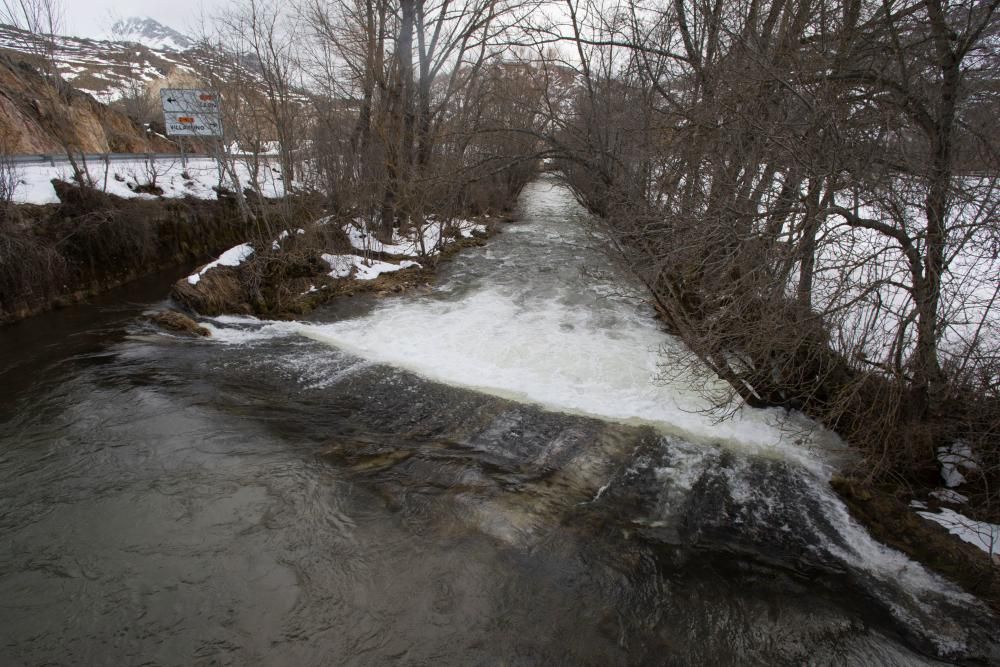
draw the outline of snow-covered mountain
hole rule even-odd
[[[132,17],[115,21],[107,38],[111,41],[136,43],[154,50],[180,52],[191,48],[195,45],[195,41],[174,29],[164,25],[151,18],[145,17]]]
[[[128,19],[117,23],[115,39],[107,40],[68,36],[41,36],[0,23],[0,61],[5,57],[13,69],[20,62],[37,67],[48,67],[45,54],[52,53],[52,63],[63,81],[101,103],[109,104],[123,100],[140,122],[149,122],[147,118],[159,119],[159,89],[164,88],[198,88],[208,85],[210,70],[218,71],[221,59],[229,62],[228,67],[239,67],[242,81],[259,82],[259,75],[252,61],[243,62],[228,53],[205,49],[180,33],[149,19]],[[4,120],[6,93],[0,75],[0,122]],[[261,82],[258,89],[263,98],[265,88]],[[29,146],[17,150],[33,152]]]
[[[201,60],[194,49],[177,50],[185,41],[193,46],[192,42],[179,33],[172,39],[170,48],[155,48],[142,41],[134,31],[132,38],[109,41],[67,36],[59,36],[52,38],[56,67],[63,80],[105,104],[119,99],[140,84],[151,86],[162,81],[164,86],[170,79],[178,79],[179,87],[194,86],[198,78],[196,67]],[[0,52],[8,51],[34,65],[39,65],[39,55],[49,48],[39,37],[7,25],[0,25]],[[162,42],[165,34],[153,29],[149,34],[159,34]]]

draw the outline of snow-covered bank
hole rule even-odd
[[[1000,555],[1000,525],[974,520],[954,510],[947,508],[941,508],[936,512],[926,511],[926,504],[915,501],[910,505],[919,510],[916,514],[943,527],[949,532],[964,541],[977,547],[993,558]]]
[[[192,310],[205,315],[228,313],[251,314],[281,318],[300,316],[335,296],[371,290],[380,295],[427,283],[430,272],[440,257],[459,247],[479,244],[478,238],[487,236],[493,223],[484,217],[484,221],[430,217],[421,225],[412,225],[404,231],[394,230],[392,244],[382,244],[359,221],[337,220],[328,215],[299,227],[282,230],[275,238],[237,245],[174,286],[173,297]]]
[[[220,186],[232,188],[228,179],[221,180],[217,162],[209,158],[188,158],[186,168],[178,155],[175,159],[149,159],[137,155],[134,160],[118,160],[107,162],[87,162],[87,171],[96,188],[106,193],[125,198],[142,198],[146,199],[191,197],[202,199],[215,199],[217,195],[215,189]],[[13,198],[14,203],[47,204],[60,202],[51,182],[54,178],[72,183],[72,168],[67,164],[15,164],[13,170],[17,183]],[[236,172],[242,187],[254,190],[254,180],[263,197],[276,198],[284,196],[285,188],[277,162],[272,163],[263,158],[259,172],[255,180],[247,164],[240,160],[236,161]],[[163,195],[154,195],[144,191],[155,185],[163,191]]]
[[[188,276],[187,280],[189,284],[196,285],[200,282],[202,275],[214,268],[220,266],[237,267],[252,256],[254,252],[253,247],[249,244],[244,243],[229,249],[220,255],[217,259],[201,268],[200,270]]]
[[[335,255],[324,253],[320,257],[330,265],[331,270],[328,275],[333,278],[347,278],[353,274],[356,280],[372,280],[383,274],[393,272],[412,267],[421,267],[419,263],[413,261],[405,260],[397,264],[375,260],[366,259],[355,254]]]
[[[432,215],[421,225],[412,229],[404,235],[397,229],[393,231],[393,237],[391,243],[384,243],[378,240],[371,223],[358,219],[344,226],[344,230],[353,248],[365,254],[381,254],[395,256],[421,256],[438,254],[449,242],[459,238],[470,238],[487,235],[487,225],[465,219],[442,219]],[[485,219],[491,217],[486,214]]]

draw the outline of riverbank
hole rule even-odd
[[[917,509],[940,511],[947,511],[952,504],[933,500],[929,503],[917,499],[913,489],[901,483],[876,485],[857,478],[834,477],[830,484],[855,518],[879,541],[901,552],[957,584],[986,603],[994,613],[1000,616],[1000,559],[984,550],[983,546],[969,543],[939,524],[918,514]],[[983,540],[989,540],[989,534],[982,534]],[[975,525],[969,525],[969,530],[975,531]]]
[[[127,199],[99,191],[54,182],[61,203],[40,205],[7,205],[0,216],[0,324],[10,323],[48,310],[80,302],[147,275],[213,255],[251,233],[251,224],[243,219],[232,200],[188,199]],[[260,203],[265,215],[277,203],[266,200]]]
[[[232,247],[216,259],[176,282],[171,292],[172,298],[186,308],[201,315],[239,314],[279,320],[298,318],[337,298],[369,293],[384,296],[430,285],[439,265],[463,249],[481,245],[511,218],[504,214],[483,214],[469,218],[428,217],[423,225],[395,231],[391,240],[383,242],[360,220],[323,217],[303,226],[269,231],[266,236]]]

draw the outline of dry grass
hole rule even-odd
[[[153,271],[214,254],[245,238],[251,231],[227,202],[201,201],[150,201],[126,200],[59,182],[56,188],[63,200],[57,206],[9,205],[0,207],[0,321],[14,320],[69,301],[75,301]]]
[[[67,259],[23,225],[8,218],[0,222],[0,320],[29,310],[34,302],[50,298],[59,293],[61,287],[67,279],[69,273]]]

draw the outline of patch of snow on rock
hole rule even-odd
[[[197,272],[188,276],[187,280],[190,285],[197,285],[204,274],[210,270],[218,266],[224,266],[233,267],[238,266],[255,253],[251,245],[246,243],[233,247],[226,251],[216,260],[206,265]]]
[[[992,524],[971,519],[951,509],[941,509],[939,513],[920,511],[916,513],[926,519],[936,522],[964,541],[972,544],[992,556],[1000,554],[1000,525]]]
[[[971,448],[968,444],[962,441],[957,441],[951,445],[938,448],[938,460],[941,466],[941,475],[946,487],[952,488],[960,485],[966,481],[960,469],[967,471],[974,471],[979,467],[973,456]]]
[[[419,263],[412,261],[403,261],[397,264],[375,260],[368,260],[355,255],[338,255],[324,254],[320,257],[329,264],[331,268],[329,276],[335,278],[349,277],[353,269],[356,280],[372,280],[384,273],[389,273],[412,267],[420,267]]]

